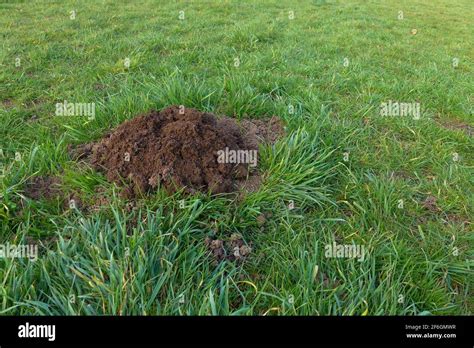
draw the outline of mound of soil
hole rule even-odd
[[[273,142],[284,133],[283,125],[276,117],[272,118],[268,127],[261,121],[248,121],[240,126],[231,118],[217,118],[212,114],[188,108],[181,109],[175,105],[159,111],[153,111],[123,123],[97,143],[85,145],[75,151],[75,158],[88,157],[90,162],[96,169],[104,172],[108,180],[120,184],[125,184],[132,190],[131,195],[152,190],[160,186],[171,192],[181,188],[190,194],[199,191],[217,193],[231,192],[235,190],[238,182],[246,179],[250,173],[249,163],[219,163],[218,158],[218,151],[235,150],[257,150],[260,142]]]

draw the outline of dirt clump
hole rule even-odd
[[[428,195],[424,201],[422,203],[423,208],[433,213],[439,212],[441,210],[438,205],[437,203],[437,199],[436,197],[432,195]]]
[[[210,252],[212,256],[216,262],[219,262],[226,258],[226,251],[224,247],[224,241],[219,239],[213,239],[209,237],[206,237],[205,242],[204,240],[205,245]]]
[[[73,159],[87,159],[95,169],[103,172],[109,181],[126,186],[125,194],[130,197],[162,187],[171,193],[183,188],[186,193],[193,193],[197,191],[210,192],[214,194],[233,192],[240,186],[239,182],[246,180],[256,165],[259,142],[275,141],[284,131],[281,121],[274,117],[269,122],[266,131],[263,121],[248,121],[240,125],[232,118],[217,118],[212,114],[198,111],[194,109],[172,106],[159,111],[153,111],[130,120],[123,123],[96,143],[82,145],[69,151]]]
[[[216,264],[224,260],[235,261],[242,262],[248,257],[252,250],[251,246],[247,245],[243,240],[241,235],[237,233],[233,233],[226,241],[219,239],[214,239],[207,237],[204,242],[207,248],[210,252],[214,260],[215,265]]]
[[[267,219],[265,215],[264,214],[260,214],[256,219],[258,226],[263,226],[266,222]]]
[[[4,108],[12,108],[14,104],[13,100],[11,99],[6,99],[1,102],[1,103]]]
[[[223,127],[213,115],[190,109],[183,110],[178,107],[171,107],[158,112],[154,111],[149,114],[140,116],[123,123],[105,138],[91,149],[92,153],[91,162],[96,168],[104,171],[108,180],[119,183],[125,178],[129,181],[135,193],[149,191],[162,185],[169,191],[173,192],[183,186],[187,192],[193,193],[197,190],[205,191],[209,190],[213,193],[229,192],[233,190],[234,179],[245,177],[248,173],[247,166],[240,164],[219,163],[216,159],[218,150],[230,149],[239,150],[245,147],[243,140],[239,133],[238,128]]]
[[[59,177],[51,176],[37,176],[27,181],[25,187],[24,192],[25,196],[35,200],[45,199],[49,201],[62,196],[61,181]]]

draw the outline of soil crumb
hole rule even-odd
[[[14,104],[13,100],[9,99],[6,99],[1,102],[3,103],[1,103],[4,108],[12,108]]]
[[[252,250],[252,248],[244,242],[240,234],[235,233],[230,236],[228,240],[213,239],[208,236],[205,240],[205,244],[212,256],[214,260],[214,264],[217,264],[222,261],[225,260],[242,262],[248,257]]]
[[[57,198],[62,196],[61,183],[60,178],[51,176],[37,176],[27,181],[24,192],[26,196],[32,199],[37,200],[43,199],[50,200]]]
[[[436,196],[430,195],[426,197],[427,198],[423,201],[422,205],[425,209],[433,213],[438,212],[441,210],[438,206],[437,203],[437,198],[435,197]]]
[[[243,181],[255,174],[255,168],[258,162],[258,147],[260,143],[273,143],[284,134],[283,123],[275,116],[268,120],[243,121],[240,125],[233,119],[227,117],[219,118],[210,113],[201,112],[195,109],[172,106],[159,111],[153,111],[125,122],[109,133],[97,143],[85,144],[69,150],[71,157],[77,160],[84,159],[90,162],[95,169],[103,172],[109,181],[126,186],[125,193],[130,199],[138,194],[152,191],[161,186],[171,193],[183,188],[186,193],[209,192],[213,194],[233,192],[240,187]]]

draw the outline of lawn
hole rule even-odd
[[[78,315],[426,315],[473,314],[474,118],[474,3],[470,0],[361,1],[349,0],[276,1],[102,1],[9,1],[0,3],[0,176],[0,242],[4,245],[38,245],[39,258],[0,258],[0,315]],[[261,146],[259,167],[264,179],[259,191],[243,196],[154,192],[131,202],[121,198],[120,188],[85,164],[71,159],[67,148],[96,140],[124,121],[142,113],[176,104],[239,119],[263,119],[275,114],[285,121],[287,135],[273,146]],[[244,261],[215,261],[204,243],[206,236],[225,240],[238,233],[252,250]],[[76,197],[85,208],[65,205],[62,198],[32,199],[25,194],[26,183],[38,176],[59,177],[65,197]],[[55,115],[56,103],[95,103],[95,117]],[[366,251],[363,258],[327,256],[332,245],[355,245]],[[413,105],[404,115],[392,106]]]

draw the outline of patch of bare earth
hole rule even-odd
[[[12,99],[6,99],[1,102],[2,106],[3,107],[7,109],[9,109],[13,107],[14,105],[14,103]]]
[[[471,138],[474,134],[474,127],[464,122],[457,119],[454,119],[442,120],[439,118],[437,118],[437,122],[441,127],[452,130],[457,130],[462,132]]]
[[[427,210],[433,213],[437,213],[441,211],[437,204],[437,199],[436,197],[432,195],[428,195],[422,203],[422,206]]]
[[[51,176],[38,176],[32,178],[26,182],[24,192],[25,196],[35,200],[45,199],[48,200],[54,199],[62,196],[61,184],[61,180],[59,177]]]
[[[252,250],[251,246],[247,245],[243,240],[241,234],[234,233],[226,240],[218,239],[214,239],[207,237],[204,242],[213,259],[213,263],[216,264],[224,260],[237,261],[241,262],[245,260],[250,254]]]
[[[26,182],[24,189],[24,195],[29,198],[36,201],[42,200],[46,200],[50,201],[58,198],[61,202],[64,210],[72,209],[85,210],[86,208],[83,204],[81,199],[76,192],[69,193],[65,193],[62,188],[62,179],[57,176],[38,176],[30,179]]]
[[[439,206],[437,202],[437,198],[430,194],[425,199],[421,204],[424,209],[432,214],[434,214],[441,219],[443,223],[448,224],[452,224],[462,226],[460,227],[464,228],[472,223],[469,218],[462,215],[457,214],[450,212],[444,212]],[[429,216],[422,216],[418,218],[419,223],[426,224],[429,220]]]

